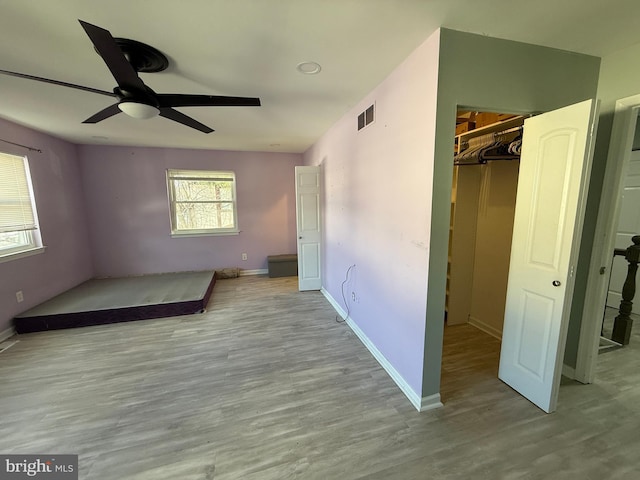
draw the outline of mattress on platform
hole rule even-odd
[[[76,327],[197,313],[205,310],[216,279],[215,271],[201,271],[199,272],[184,272],[148,275],[132,277],[91,279],[45,302],[18,315],[13,319],[17,333]]]

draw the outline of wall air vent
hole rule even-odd
[[[374,105],[372,105],[365,110],[365,111],[358,115],[358,131],[370,124],[374,121]]]

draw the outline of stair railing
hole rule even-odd
[[[619,314],[615,317],[612,335],[612,340],[622,345],[629,345],[633,321],[631,317],[632,307],[632,301],[635,295],[636,285],[636,275],[638,268],[638,264],[640,261],[640,235],[635,235],[632,239],[633,244],[625,250],[623,250],[625,258],[629,264],[626,278],[622,290],[622,298],[619,309]],[[616,256],[621,252],[616,248]]]

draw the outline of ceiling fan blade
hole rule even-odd
[[[204,133],[210,133],[214,131],[214,130],[201,123],[190,117],[172,108],[165,107],[161,107],[159,115],[166,118],[177,122],[195,129],[200,131]]]
[[[81,123],[94,124],[106,119],[117,114],[121,112],[118,106],[118,102],[102,110],[90,117]]]
[[[92,88],[60,81],[51,79],[24,74],[21,73],[3,70],[0,70],[0,74],[33,80],[56,85],[72,88],[89,92],[94,93],[100,94],[112,97],[117,97],[115,93]]]
[[[159,94],[155,96],[159,100],[160,107],[204,106],[261,106],[260,98],[244,97],[220,96],[208,95],[163,94]]]
[[[127,91],[146,90],[145,85],[139,77],[136,71],[127,60],[109,31],[102,28],[80,20],[79,21],[100,55],[103,59],[121,89]]]

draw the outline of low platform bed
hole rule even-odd
[[[191,314],[203,312],[208,304],[217,277],[214,271],[205,272],[185,272],[117,278],[91,279],[15,317],[14,326],[17,333],[24,333],[131,321]]]

